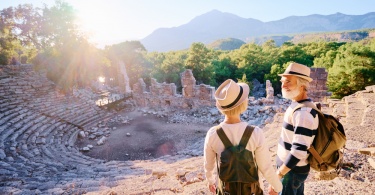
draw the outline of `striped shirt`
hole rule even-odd
[[[309,172],[310,168],[307,161],[309,154],[307,150],[312,143],[316,134],[319,122],[318,115],[317,111],[311,108],[307,107],[303,107],[298,109],[293,113],[294,108],[300,103],[307,101],[312,101],[309,99],[298,101],[293,101],[286,111],[284,117],[283,125],[280,138],[278,143],[277,158],[277,165],[280,166],[284,164],[293,171],[297,173],[305,173]]]

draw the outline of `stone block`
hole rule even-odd
[[[368,161],[371,166],[375,169],[375,160],[372,158],[368,158]]]
[[[375,148],[360,148],[362,149],[358,149],[358,151],[359,153],[368,155],[375,156]]]
[[[366,91],[371,92],[375,92],[375,85],[371,85],[373,86],[367,86],[365,87]]]
[[[167,172],[163,170],[153,170],[152,175],[157,177],[159,179],[162,177],[167,175]]]
[[[332,180],[338,176],[336,172],[333,170],[333,171],[322,172],[318,172],[313,176],[317,179],[322,180]]]

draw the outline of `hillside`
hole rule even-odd
[[[245,42],[250,42],[259,37],[272,36],[276,35],[283,39],[292,34],[327,32],[347,31],[363,29],[375,28],[375,12],[368,13],[363,15],[347,15],[340,13],[325,15],[291,16],[277,21],[265,22],[250,18],[246,19],[233,14],[221,12],[217,10],[212,11],[198,16],[186,24],[177,27],[169,28],[161,28],[156,30],[140,41],[148,51],[157,51],[161,52],[166,51],[186,49],[194,42],[200,42],[208,44],[220,39],[225,39],[230,37],[242,40]]]
[[[247,44],[243,41],[238,39],[230,38],[226,38],[228,39],[222,39],[215,41],[212,43],[207,45],[208,48],[211,48],[217,50],[232,50],[240,48],[243,44]]]
[[[286,35],[280,35],[268,36],[256,37],[247,41],[249,42],[253,42],[260,45],[264,43],[269,40],[274,40],[277,46],[279,46],[288,41],[296,44],[301,43],[319,42],[320,41],[328,42],[332,41],[339,42],[348,42],[357,41],[369,38],[375,37],[375,29],[364,29],[362,30],[344,31],[330,32],[308,33],[302,33]]]

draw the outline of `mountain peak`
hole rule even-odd
[[[228,17],[226,16],[233,17],[240,17],[234,14],[229,13],[220,11],[216,9],[214,9],[210,11],[198,16],[193,19],[193,20],[197,18],[208,17]]]
[[[210,11],[205,14],[210,14],[214,13],[215,14],[220,13],[224,13],[216,9],[214,9]]]
[[[248,19],[240,17],[234,14],[223,12],[215,9],[196,17],[189,22],[178,27],[158,29],[153,33],[141,40],[142,43],[148,51],[168,51],[186,49],[194,42],[200,42],[206,44],[214,42],[215,40],[224,39],[230,37],[245,41],[252,40],[257,37],[276,35],[285,35],[312,32],[330,32],[346,30],[357,30],[367,28],[375,28],[375,22],[372,21],[375,16],[375,12],[365,14],[360,16],[346,15],[339,12],[329,15],[320,15],[316,14],[307,16],[297,16],[289,17],[279,20],[267,22],[262,22],[258,20],[249,18]]]

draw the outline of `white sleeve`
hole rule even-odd
[[[216,132],[211,129],[207,132],[204,145],[204,169],[206,178],[209,184],[210,185],[215,184],[216,180],[214,173],[213,175],[216,165],[216,154],[211,145],[212,141],[210,141],[210,139],[213,133],[215,133]]]
[[[258,127],[256,127],[253,132],[252,137],[254,136],[255,143],[255,157],[258,168],[258,169],[262,174],[263,176],[273,188],[276,192],[280,192],[282,189],[282,185],[276,173],[276,170],[273,168],[270,154],[268,146],[265,141],[265,136],[264,138],[263,130]]]

